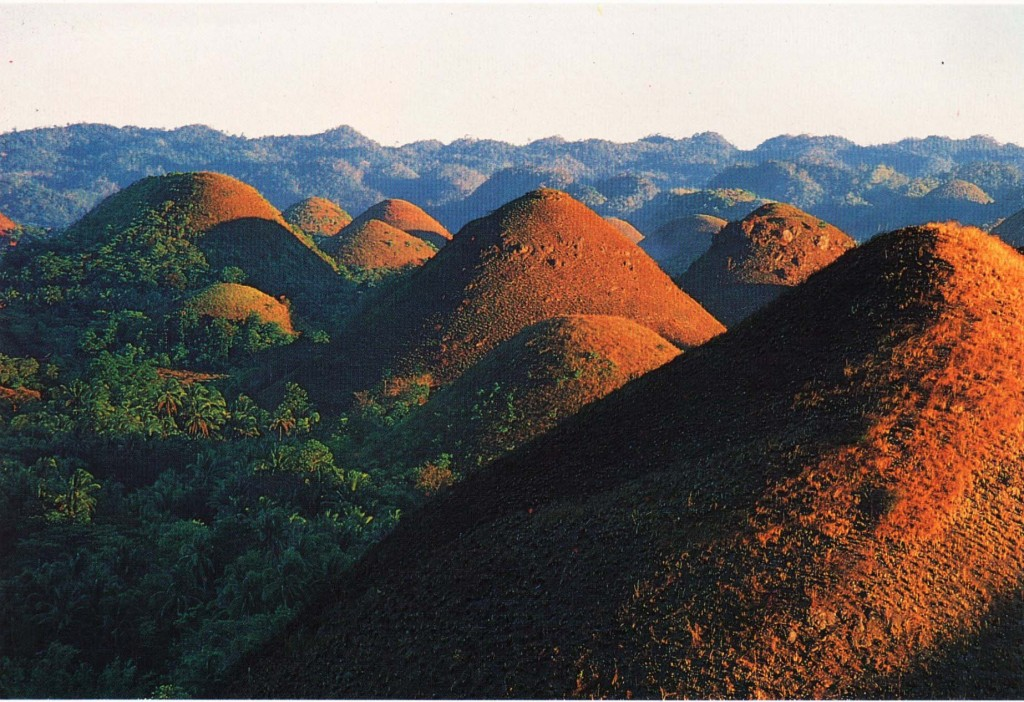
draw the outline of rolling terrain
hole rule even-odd
[[[315,391],[323,403],[333,399],[320,393],[328,387],[362,389],[374,384],[386,371],[400,375],[428,373],[435,385],[445,385],[461,375],[490,350],[529,325],[556,316],[586,314],[621,316],[646,326],[683,350],[702,343],[724,329],[715,319],[676,286],[645,253],[594,212],[563,192],[541,189],[513,201],[487,217],[467,225],[437,255],[354,317],[338,342],[326,348],[297,376],[303,384],[326,373],[332,382]]]
[[[700,208],[657,220],[647,206],[678,189],[749,191],[762,201],[786,201],[842,228],[860,241],[885,231],[915,223],[952,219],[987,228],[1024,206],[1024,149],[983,136],[955,140],[936,136],[878,145],[859,145],[837,136],[785,135],[769,139],[753,149],[742,151],[714,132],[678,138],[653,135],[628,144],[599,140],[568,141],[553,136],[520,146],[489,139],[461,139],[445,144],[432,139],[389,148],[345,126],[314,135],[249,138],[225,134],[198,124],[168,130],[79,124],[0,134],[0,209],[19,223],[47,228],[66,228],[104,198],[144,177],[178,171],[208,170],[226,173],[252,184],[280,209],[315,194],[358,212],[387,198],[404,198],[430,210],[451,232],[531,190],[548,187],[566,190],[602,215],[626,218],[647,235],[674,218],[690,214],[708,214],[736,220],[748,213]],[[995,201],[988,206],[955,198],[923,197],[955,179],[980,189]]]
[[[1019,415],[1024,359],[1016,339],[1024,314],[1024,258],[979,230],[944,223],[894,231],[850,252],[742,325],[614,392],[548,434],[460,483],[402,523],[304,617],[265,651],[240,665],[227,688],[233,696],[254,697],[901,697],[926,691],[942,695],[976,681],[988,695],[1020,695],[1019,624],[1006,619],[1018,600],[1024,560],[1019,458],[1024,441]],[[943,662],[964,653],[959,687],[928,687],[928,680],[951,680]]]
[[[652,137],[630,145],[549,139],[522,146],[471,140],[387,149],[342,129],[308,145],[287,136],[259,141],[263,155],[281,152],[354,183],[345,207],[377,202],[353,221],[333,200],[328,178],[307,189],[281,160],[268,196],[235,177],[204,170],[146,177],[119,188],[65,230],[8,226],[0,274],[0,697],[701,697],[1021,697],[1022,649],[1024,390],[1024,258],[997,237],[955,222],[901,228],[859,244],[821,216],[844,188],[840,215],[869,211],[871,226],[941,210],[997,222],[1022,188],[1011,148],[980,140],[911,142],[872,150],[835,138],[785,137],[741,153],[713,134],[680,140]],[[0,208],[6,211],[7,163],[31,164],[16,147],[0,154]],[[17,176],[19,198],[41,197],[41,173]],[[120,129],[112,131],[102,169],[118,162]],[[219,157],[239,166],[238,142],[224,137]],[[1017,214],[992,232],[1016,243]],[[180,130],[161,149],[187,137],[204,144],[209,132]],[[451,196],[415,198],[433,187]],[[296,202],[284,215],[271,202]]]

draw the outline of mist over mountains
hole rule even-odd
[[[145,176],[199,169],[227,173],[253,185],[280,209],[311,195],[332,199],[351,212],[361,211],[385,198],[404,198],[422,205],[452,231],[536,187],[564,189],[602,215],[626,218],[647,234],[668,221],[659,215],[668,208],[674,216],[702,213],[740,219],[766,200],[789,202],[840,227],[859,240],[907,224],[951,219],[986,228],[1024,207],[1024,148],[982,136],[959,140],[935,136],[864,147],[837,136],[777,136],[750,150],[741,150],[717,133],[707,132],[679,139],[653,135],[627,144],[595,139],[571,142],[553,136],[521,146],[494,140],[465,138],[446,144],[431,139],[388,148],[345,125],[316,135],[245,138],[195,124],[171,130],[82,124],[0,134],[0,210],[18,222],[48,228],[65,228],[107,196]],[[690,190],[711,190],[700,197],[725,198],[727,211],[711,212],[707,205],[688,207],[683,199]]]

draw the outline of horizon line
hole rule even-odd
[[[95,126],[117,129],[132,129],[170,132],[199,127],[231,137],[253,141],[263,139],[319,136],[338,130],[348,129],[383,148],[400,149],[419,143],[436,141],[446,146],[465,141],[491,141],[522,147],[545,141],[560,140],[567,144],[599,141],[621,145],[626,145],[656,138],[684,141],[707,135],[715,135],[740,151],[755,151],[770,141],[781,138],[799,138],[824,139],[833,138],[845,140],[860,148],[889,146],[907,141],[922,141],[935,138],[959,142],[980,139],[990,140],[1000,147],[1011,146],[1024,149],[1021,144],[1013,141],[1002,141],[991,134],[977,133],[964,137],[935,134],[924,136],[905,136],[895,140],[883,142],[861,143],[849,137],[837,133],[819,134],[806,132],[796,133],[780,133],[763,139],[751,148],[744,148],[720,132],[712,129],[699,130],[688,136],[673,136],[658,131],[626,141],[596,136],[569,139],[557,134],[522,141],[465,135],[447,141],[434,137],[424,138],[389,144],[378,140],[349,124],[340,124],[323,130],[310,132],[272,133],[253,135],[231,131],[200,122],[196,122],[174,126],[146,126],[134,124],[117,125],[107,122],[79,121],[22,128],[15,126],[0,132],[0,136],[22,132],[40,131]]]

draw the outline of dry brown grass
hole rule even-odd
[[[283,219],[290,224],[297,226],[306,234],[327,237],[337,236],[340,230],[352,222],[352,217],[343,209],[339,205],[328,199],[320,197],[310,197],[292,205],[283,212]]]
[[[445,227],[415,204],[399,199],[387,199],[374,205],[357,217],[349,226],[360,226],[373,219],[379,220],[416,237],[420,238],[439,249],[452,240],[452,235]]]
[[[2,213],[0,213],[0,236],[5,236],[12,232],[17,228],[17,224]]]
[[[620,389],[526,447],[445,492],[371,552],[347,583],[233,682],[231,694],[288,696],[653,697],[900,697],[904,684],[979,632],[1000,603],[1016,596],[1024,575],[1024,348],[1024,260],[1008,246],[974,229],[947,224],[913,228],[876,238],[810,278],[747,323]],[[1002,689],[1009,697],[1020,697],[1019,649],[993,648],[977,662],[988,677],[1019,683]]]
[[[334,251],[334,257],[339,263],[350,267],[368,271],[398,270],[421,265],[434,256],[437,251],[423,240],[377,219],[371,219],[346,227],[335,239],[337,247]]]
[[[788,204],[773,203],[762,206],[742,220],[728,224],[714,238],[711,246],[679,279],[681,286],[728,326],[732,326],[778,296],[784,288],[797,285],[853,247],[856,243],[841,230]]]
[[[676,347],[651,330],[622,317],[579,315],[551,318],[528,327],[487,354],[459,379],[433,396],[424,408],[412,414],[388,440],[389,446],[374,449],[380,455],[415,464],[442,453],[449,454],[460,473],[470,472],[532,439],[628,382],[668,362],[680,353]]]
[[[386,369],[401,374],[419,370],[431,372],[439,384],[451,382],[491,350],[531,324],[557,316],[588,314],[624,317],[649,328],[682,349],[697,346],[722,331],[723,327],[692,299],[680,290],[643,251],[622,236],[598,215],[565,193],[542,189],[519,198],[489,216],[468,224],[449,245],[352,322],[345,336],[309,368],[310,377],[322,377],[324,365],[340,385],[355,368],[363,374],[349,383],[353,390],[372,386]]]

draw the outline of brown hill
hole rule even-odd
[[[290,224],[297,226],[308,235],[314,236],[333,237],[343,228],[352,222],[352,217],[343,209],[331,200],[320,197],[311,197],[294,204],[284,211],[283,216],[284,220]]]
[[[673,278],[680,276],[688,269],[691,264],[711,247],[714,238],[728,223],[725,219],[703,214],[689,216],[673,220],[660,227],[639,245]]]
[[[471,477],[404,521],[358,565],[353,575],[262,656],[246,663],[228,689],[233,697],[379,697],[900,697],[916,690],[903,681],[957,678],[962,685],[930,691],[938,698],[965,687],[973,694],[1015,698],[1024,693],[1019,654],[1021,624],[998,619],[1013,610],[1024,571],[1024,424],[1020,421],[1024,358],[1018,332],[1024,322],[1024,258],[991,236],[955,225],[930,225],[876,237],[736,329],[627,385],[522,450]],[[955,672],[936,668],[979,643],[993,647],[957,662]]]
[[[998,236],[1013,247],[1020,247],[1024,246],[1024,210],[1021,210],[1000,222],[996,227],[992,229],[992,233]]]
[[[620,218],[607,216],[603,218],[618,230],[624,236],[633,243],[638,243],[644,239],[644,235],[626,220]]]
[[[623,316],[651,329],[682,349],[698,345],[723,330],[721,325],[668,278],[645,253],[587,207],[563,192],[539,189],[464,227],[449,245],[351,322],[348,332],[305,369],[307,388],[326,371],[333,377],[332,387],[354,390],[371,386],[385,371],[432,373],[436,383],[446,384],[464,372],[490,350],[531,324],[556,316],[583,314]]]
[[[254,315],[260,322],[277,324],[287,334],[295,334],[289,310],[286,305],[263,292],[250,286],[233,283],[219,283],[210,286],[190,299],[186,304],[186,308],[202,316],[238,321],[245,321]]]
[[[981,188],[972,182],[959,179],[953,179],[928,192],[925,197],[932,199],[950,200],[960,202],[968,202],[978,204],[989,204],[995,201]]]
[[[349,226],[357,226],[373,219],[377,219],[405,232],[424,240],[439,249],[452,240],[452,235],[445,227],[415,204],[399,199],[387,199],[374,205],[357,217]]]
[[[790,205],[779,203],[770,203],[759,208],[741,220],[728,224],[714,238],[711,247],[693,263],[679,279],[681,286],[727,326],[732,326],[780,295],[783,289],[801,284],[808,276],[826,266],[855,245],[854,241],[839,229]]]
[[[436,254],[436,250],[422,239],[411,235],[380,220],[370,219],[345,228],[342,234],[336,237],[337,247],[334,253],[335,259],[343,265],[365,271],[397,270],[421,265]]]
[[[445,453],[451,455],[453,469],[465,474],[543,433],[584,406],[679,355],[678,349],[653,331],[625,318],[595,315],[576,315],[551,318],[527,327],[511,339],[496,347],[453,383],[433,396],[427,404],[407,418],[388,439],[388,447],[373,447],[375,452],[393,456],[384,463],[416,465]]]
[[[216,173],[196,172],[145,178],[106,199],[69,229],[66,236],[84,246],[103,241],[109,228],[124,229],[134,225],[146,213],[156,213],[184,236],[197,243],[214,270],[230,266],[241,267],[246,273],[248,282],[273,295],[317,300],[336,285],[337,276],[331,261],[285,223],[280,213],[251,186],[228,176]]]
[[[172,203],[172,211],[166,213],[182,227],[197,233],[206,232],[221,224],[242,219],[261,219],[285,224],[279,212],[252,186],[224,174],[208,172],[192,172],[149,177],[140,180],[106,199],[82,218],[73,228],[87,227],[98,223],[119,228],[130,226],[143,211],[158,211],[166,203]]]

